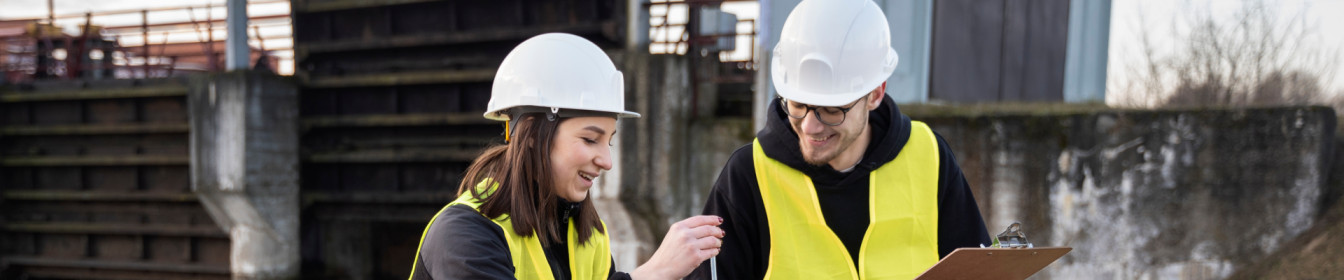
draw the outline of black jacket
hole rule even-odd
[[[423,238],[412,279],[514,279],[514,269],[508,245],[502,228],[467,205],[453,205],[439,214]],[[569,260],[566,244],[562,241],[553,243],[548,247],[543,248],[555,279],[560,280],[572,279],[568,266]],[[609,279],[630,279],[628,274],[614,271],[614,263],[609,273]],[[562,212],[560,221],[568,221],[568,212]]]
[[[771,102],[767,116],[767,126],[756,135],[766,155],[811,177],[815,185],[822,215],[831,229],[843,243],[856,264],[863,237],[869,223],[868,186],[870,172],[895,158],[910,137],[910,118],[901,113],[892,99],[885,97],[879,108],[870,112],[869,119],[872,139],[860,162],[851,172],[843,173],[827,165],[817,166],[806,163],[801,156],[798,138],[780,107],[778,98]],[[762,279],[766,273],[770,239],[767,219],[754,169],[752,144],[736,149],[722,170],[709,196],[703,214],[721,216],[725,221],[720,227],[726,231],[723,245],[717,259],[718,279]],[[936,134],[940,155],[938,241],[940,258],[961,247],[977,247],[991,243],[983,221],[970,189],[945,140]],[[710,265],[706,261],[691,274],[690,279],[710,279]]]

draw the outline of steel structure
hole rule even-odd
[[[73,83],[62,81],[38,81],[23,87],[8,86],[0,88],[0,175],[0,261],[0,279],[229,279],[229,238],[205,212],[190,189],[188,177],[188,117],[185,102],[186,88],[178,80],[96,80]]]
[[[223,71],[225,18],[213,15],[224,10],[222,5],[209,5],[130,10],[104,11],[52,16],[44,19],[25,19],[0,21],[0,71],[4,72],[4,83],[16,84],[48,79],[81,80],[123,78],[154,78],[180,76],[191,73]],[[288,14],[262,15],[249,16],[253,52],[249,65],[262,62],[261,67],[275,68],[281,59],[288,59],[291,48],[286,46],[291,39],[289,30],[290,18]],[[281,3],[286,1],[252,1],[253,5]],[[262,34],[262,29],[282,28],[286,30]],[[124,19],[138,17],[140,22],[128,23]],[[99,24],[109,21],[116,25]],[[267,41],[271,42],[271,47],[266,49]],[[173,18],[185,16],[185,20]]]

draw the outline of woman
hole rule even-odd
[[[677,279],[683,277],[705,260],[717,254],[724,232],[717,227],[723,220],[713,216],[697,216],[676,223],[669,230],[662,244],[649,261],[628,274],[614,271],[606,229],[588,196],[588,191],[602,171],[611,169],[610,145],[620,118],[637,118],[639,114],[623,110],[623,77],[603,52],[589,41],[573,35],[553,33],[535,36],[516,47],[503,61],[495,78],[486,118],[505,121],[506,144],[488,148],[468,169],[458,190],[458,198],[436,214],[424,231],[410,279]]]

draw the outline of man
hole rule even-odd
[[[718,279],[913,279],[956,248],[988,246],[991,242],[972,194],[945,140],[920,122],[911,121],[885,93],[885,82],[897,65],[897,54],[891,49],[887,21],[879,8],[869,0],[814,1],[803,1],[787,18],[772,58],[772,81],[780,96],[768,105],[767,124],[754,142],[737,150],[723,168],[705,205],[704,214],[722,216],[725,235],[716,266]],[[711,279],[710,262],[703,263],[691,276],[696,279]]]

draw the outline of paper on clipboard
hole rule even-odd
[[[1071,251],[1072,247],[1040,247],[1036,248],[958,248],[915,279],[992,279],[1015,280],[1025,279],[1052,263],[1059,258]]]

